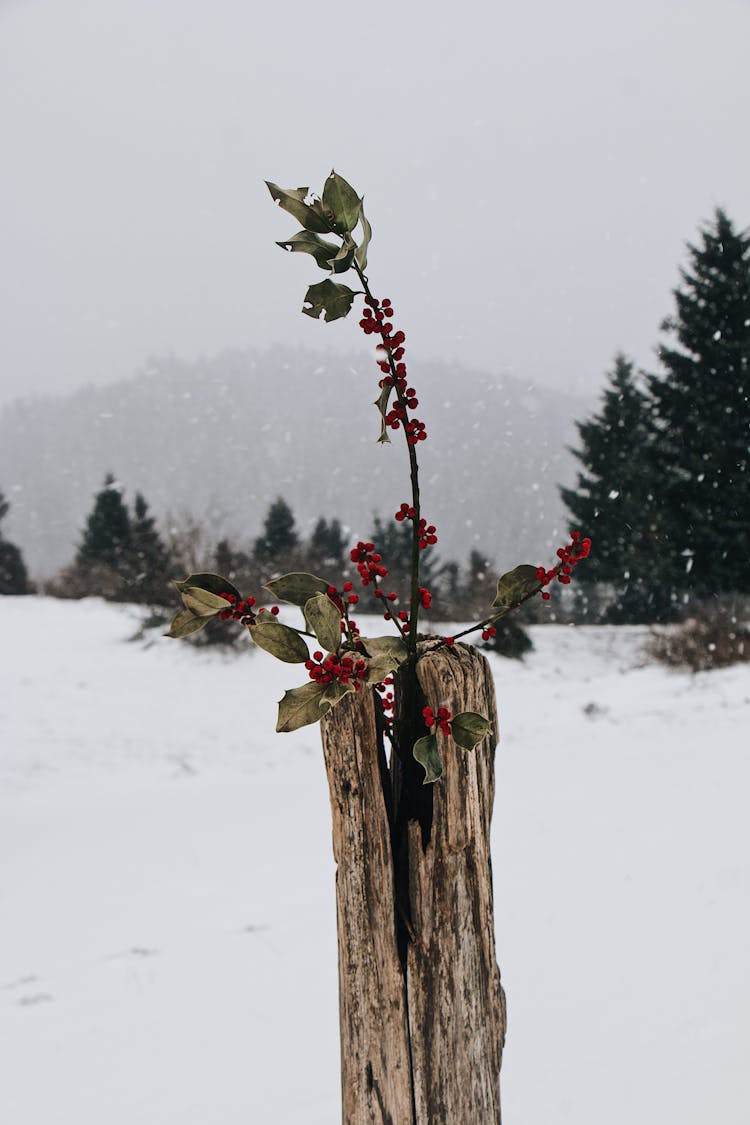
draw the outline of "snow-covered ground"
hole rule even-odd
[[[276,701],[299,673],[258,652],[230,659],[163,639],[149,648],[124,642],[135,628],[135,611],[94,601],[78,602],[0,598],[0,1121],[20,1125],[332,1125],[339,1121],[335,917],[328,799],[316,727],[283,736],[274,734]],[[750,1057],[750,815],[750,665],[692,677],[641,664],[642,630],[545,626],[533,630],[536,651],[522,664],[494,658],[501,728],[493,836],[498,952],[510,1009],[502,1082],[507,1125],[706,1125],[748,1125],[747,1068]]]

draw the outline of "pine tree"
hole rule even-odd
[[[26,567],[20,550],[16,545],[5,540],[0,532],[0,595],[25,595],[31,592]],[[0,492],[0,523],[9,510],[10,505],[6,500],[2,492]]]
[[[336,518],[332,519],[330,523],[322,517],[317,521],[310,539],[310,545],[311,555],[317,564],[341,567],[345,561],[345,551],[346,545],[340,521]]]
[[[256,560],[263,564],[277,566],[282,565],[285,556],[294,550],[299,542],[295,526],[295,519],[290,507],[282,497],[278,497],[270,506],[264,520],[263,531],[254,543],[254,553]]]
[[[373,528],[370,538],[383,558],[384,565],[388,568],[388,576],[384,581],[384,587],[397,592],[403,601],[408,601],[411,569],[412,535],[412,523],[408,519],[402,522],[388,521],[385,525],[377,513],[373,520]],[[431,547],[421,552],[420,565],[420,580],[422,585],[434,594],[433,608],[438,609],[437,601],[443,593],[442,583],[446,567],[435,553],[435,548]]]
[[[631,361],[618,353],[597,414],[577,426],[581,446],[572,451],[583,467],[574,488],[561,488],[561,497],[572,515],[571,530],[583,529],[595,544],[580,582],[589,588],[595,583],[609,583],[615,588],[616,598],[607,619],[624,622],[659,620],[671,616],[670,584],[663,581],[661,526],[661,491],[654,456],[655,431],[650,398],[639,384]]]
[[[649,385],[658,421],[657,449],[662,491],[661,531],[670,580],[674,587],[698,598],[737,590],[745,584],[740,572],[750,554],[750,231],[737,232],[725,212],[717,208],[712,223],[702,231],[699,245],[688,245],[688,267],[681,270],[682,283],[674,292],[676,311],[661,327],[675,339],[657,350],[663,373],[651,375]]]
[[[169,554],[156,528],[154,517],[150,514],[148,504],[141,493],[136,493],[130,525],[130,543],[124,563],[125,577],[128,582],[133,600],[159,604],[171,604],[172,592],[169,585]]]
[[[126,569],[132,545],[132,528],[130,516],[120,487],[110,472],[105,479],[103,488],[95,497],[94,506],[87,519],[76,561],[78,567],[94,566],[104,566],[120,573]]]

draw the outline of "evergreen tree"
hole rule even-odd
[[[256,560],[264,564],[278,565],[284,557],[294,550],[298,543],[298,535],[296,531],[294,516],[289,506],[282,497],[278,497],[270,506],[264,520],[263,533],[255,540],[254,551]]]
[[[384,564],[388,569],[390,578],[399,583],[409,580],[411,571],[412,533],[412,522],[407,520],[397,523],[393,521],[384,524],[379,515],[375,514],[370,539],[375,545],[376,549],[383,557]],[[422,552],[420,567],[423,585],[428,586],[425,576],[424,564],[429,562],[429,552]]]
[[[110,472],[105,479],[103,488],[95,497],[94,506],[87,519],[76,561],[79,567],[104,566],[123,573],[127,569],[132,543],[132,528],[130,516],[122,496],[122,491]]]
[[[5,540],[0,532],[0,595],[24,595],[30,593],[30,589],[27,572],[21,552],[16,545]],[[4,495],[0,491],[0,523],[9,510],[10,505],[5,499]]]
[[[608,620],[631,621],[662,620],[670,615],[670,585],[663,580],[663,544],[660,537],[661,490],[654,458],[655,432],[649,395],[639,386],[631,361],[618,353],[597,415],[577,425],[581,446],[572,451],[583,467],[574,489],[561,488],[561,497],[572,515],[571,530],[580,529],[592,537],[594,548],[581,578],[581,589],[603,582],[614,585],[617,600],[608,613]]]
[[[370,537],[389,572],[388,577],[382,581],[384,588],[397,591],[404,602],[408,601],[411,573],[412,523],[409,519],[402,522],[388,521],[385,525],[377,513],[373,521],[373,529]],[[421,552],[420,565],[420,584],[432,592],[436,599],[440,597],[445,566],[435,554],[435,547],[430,547]],[[437,608],[435,600],[432,605]]]
[[[658,354],[663,373],[650,376],[649,386],[658,419],[657,449],[662,491],[661,532],[669,562],[668,576],[674,587],[700,598],[744,587],[740,571],[750,553],[750,231],[737,232],[725,212],[717,208],[712,223],[702,231],[699,245],[688,245],[688,267],[681,270],[682,284],[674,290],[675,312],[661,327],[673,337],[673,342],[659,347]]]
[[[310,540],[311,554],[316,564],[342,566],[345,561],[345,551],[346,545],[340,521],[336,518],[332,519],[330,523],[322,517],[317,521]]]
[[[124,563],[125,577],[129,584],[132,597],[137,601],[145,601],[156,604],[171,604],[172,592],[169,583],[169,554],[156,528],[154,517],[150,514],[148,504],[141,493],[136,493],[130,527],[130,543]]]

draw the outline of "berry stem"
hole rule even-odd
[[[407,438],[407,448],[409,457],[412,504],[415,514],[412,524],[411,565],[411,580],[409,618],[409,633],[405,637],[409,651],[416,654],[417,640],[417,628],[420,603],[419,589],[420,549],[420,536],[419,532],[420,514],[419,470],[415,444],[410,443]],[[390,349],[385,344],[385,334],[381,327],[379,331],[384,341],[384,345],[398,402],[405,412],[404,422],[408,419],[408,415],[406,398],[397,378],[395,363]],[[374,307],[375,303],[365,274],[355,260],[353,264],[370,304]],[[404,636],[404,632],[396,621],[400,633]],[[405,427],[402,427],[406,438],[407,434]]]

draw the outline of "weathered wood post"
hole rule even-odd
[[[477,631],[485,642],[496,634],[495,623],[536,595],[547,601],[552,580],[568,585],[573,567],[589,554],[591,540],[574,531],[552,568],[522,563],[498,577],[495,598],[485,617],[449,638],[419,638],[420,613],[431,608],[433,594],[422,583],[421,552],[437,544],[437,528],[422,514],[417,447],[428,436],[424,424],[410,412],[420,404],[404,363],[404,331],[394,329],[392,301],[374,298],[365,272],[372,231],[359,194],[333,170],[319,198],[304,187],[285,189],[267,181],[272,198],[304,227],[279,247],[309,254],[328,275],[354,270],[361,288],[356,291],[330,278],[307,288],[303,313],[330,321],[347,317],[357,296],[365,297],[359,326],[378,341],[380,443],[389,441],[389,430],[402,430],[406,442],[411,493],[392,518],[405,529],[410,546],[409,596],[382,585],[389,572],[375,543],[358,541],[348,554],[363,590],[394,629],[389,636],[364,637],[350,613],[361,597],[346,574],[340,587],[315,574],[294,571],[271,579],[263,587],[272,597],[302,610],[303,628],[281,622],[279,605],[259,605],[255,596],[243,597],[227,578],[213,573],[193,574],[175,584],[184,605],[170,626],[170,637],[189,636],[215,617],[242,622],[256,644],[287,664],[305,666],[306,682],[287,690],[280,701],[276,731],[290,732],[320,720],[332,809],[337,885],[343,1125],[498,1125],[500,1118],[499,1076],[506,1024],[504,996],[495,954],[490,835],[497,725],[493,683],[487,662],[475,649],[454,641]]]
[[[488,717],[497,731],[493,680],[486,660],[470,646],[439,647],[423,640],[416,661],[399,672],[394,730],[400,735],[388,766],[373,691],[348,695],[322,722],[322,738],[332,806],[338,925],[343,1125],[495,1125],[500,1122],[499,1076],[506,1023],[504,996],[495,954],[492,881],[489,832],[494,792],[495,736],[489,735],[470,753],[446,741],[441,750],[444,772],[437,784],[422,786],[424,773],[411,756],[417,716],[423,706],[444,704],[454,713],[470,709]]]

